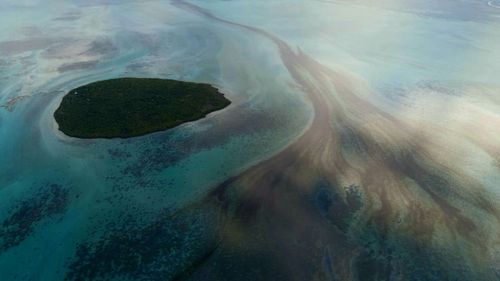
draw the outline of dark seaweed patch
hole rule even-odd
[[[0,251],[5,251],[5,250],[18,245],[28,237],[34,230],[37,224],[46,219],[65,212],[69,202],[68,191],[58,184],[51,184],[43,187],[33,196],[20,202],[17,208],[11,212],[7,219],[2,222],[2,226],[0,230]]]
[[[377,257],[372,256],[369,252],[365,250],[357,257],[356,264],[356,271],[358,274],[358,281],[387,280],[391,276],[391,272],[392,268],[389,260],[383,258]]]
[[[163,188],[169,183],[156,183],[141,184],[147,181],[152,181],[151,173],[160,172],[169,167],[178,164],[179,162],[200,151],[207,150],[222,146],[233,138],[250,134],[259,134],[277,127],[280,122],[275,119],[284,118],[260,111],[248,111],[242,107],[237,109],[241,112],[230,120],[223,119],[219,120],[217,124],[201,134],[192,135],[191,133],[179,134],[177,132],[167,131],[143,139],[144,142],[140,144],[141,149],[132,155],[120,149],[113,149],[108,151],[109,156],[118,159],[130,158],[124,161],[120,169],[123,181],[115,185],[115,189],[120,190],[148,186],[157,186]],[[267,120],[267,122],[258,122],[252,121],[253,117],[256,120]],[[208,120],[201,120],[198,122],[213,122]],[[127,140],[123,140],[123,144],[127,145]],[[234,110],[229,107],[228,110]]]
[[[328,220],[342,230],[345,231],[349,225],[351,220],[356,212],[362,207],[362,197],[358,186],[352,185],[344,188],[345,196],[345,200],[341,195],[335,185],[331,184],[327,179],[323,178],[317,182],[313,196],[313,202],[321,216]]]
[[[192,210],[175,215],[168,215],[149,224],[144,226],[132,220],[128,220],[122,223],[114,222],[106,226],[106,233],[98,240],[94,242],[88,241],[79,245],[74,259],[69,266],[69,270],[66,276],[66,280],[108,280],[114,278],[131,278],[135,280],[168,280],[188,274],[214,252],[218,244],[219,214],[211,208],[202,210]]]
[[[130,153],[123,149],[117,148],[110,148],[112,149],[108,149],[108,153],[112,158],[117,159],[124,159],[129,158],[132,156],[131,153]]]
[[[387,233],[378,226],[374,224],[369,224],[358,230],[358,234],[351,233],[351,243],[359,245],[360,251],[352,265],[357,278],[355,280],[363,281],[368,280],[399,280],[422,281],[459,280],[463,281],[484,280],[468,266],[466,261],[458,255],[437,248],[427,241],[419,240],[401,232],[397,232]]]

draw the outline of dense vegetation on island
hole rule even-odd
[[[229,105],[230,101],[214,87],[208,84],[196,83],[164,79],[148,78],[119,78],[91,83],[72,90],[63,98],[61,104],[54,114],[60,130],[67,135],[82,138],[113,138],[118,137],[123,138],[137,136],[159,131],[174,127],[185,122],[196,120],[204,117],[209,113],[223,108]]]

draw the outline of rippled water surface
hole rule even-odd
[[[0,140],[0,280],[500,280],[500,36],[500,2],[484,0],[282,1],[0,1]],[[210,83],[220,88],[232,102],[228,108],[170,130],[136,138],[79,140],[60,133],[52,115],[66,92],[85,83],[118,77],[156,77]]]

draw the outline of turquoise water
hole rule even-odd
[[[155,267],[161,273],[137,271],[137,276],[111,266],[118,273],[101,279],[136,280],[149,276],[171,278],[217,238],[210,236],[221,219],[212,209],[196,205],[220,183],[284,149],[304,132],[315,114],[306,96],[289,72],[273,42],[261,34],[212,20],[167,1],[22,1],[10,3],[0,3],[0,73],[0,225],[0,280],[48,280],[79,279],[73,263],[83,245],[113,235],[146,235],[135,229],[157,223],[164,225],[158,235],[166,237],[169,251]],[[496,206],[500,206],[499,172],[500,110],[500,10],[485,1],[384,1],[376,3],[360,1],[190,1],[220,18],[264,30],[332,69],[347,73],[360,89],[358,95],[387,112],[418,126],[425,122],[484,135],[495,154],[486,154],[473,144],[441,139],[468,159],[450,158],[454,166],[483,184]],[[233,102],[228,108],[200,120],[167,131],[136,138],[83,140],[66,137],[58,130],[52,115],[63,95],[71,89],[87,83],[117,77],[158,77],[215,84]],[[492,239],[490,249],[493,262],[500,259],[500,241]],[[177,218],[176,213],[188,207],[199,211]],[[492,237],[500,229],[497,221],[490,224]],[[475,128],[465,127],[468,123],[480,124]]]

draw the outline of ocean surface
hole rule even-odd
[[[83,1],[0,0],[0,211],[0,280],[472,280],[500,280],[500,0],[414,0],[146,1],[95,0]],[[58,130],[53,115],[63,96],[71,89],[95,81],[121,77],[155,77],[215,84],[233,104],[202,119],[162,132],[134,138],[85,140],[68,137]]]

